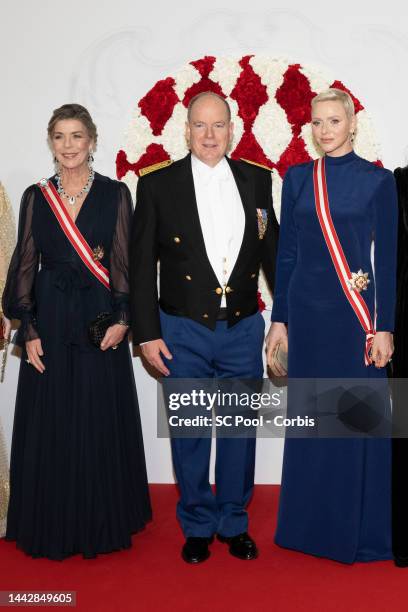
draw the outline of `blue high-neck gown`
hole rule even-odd
[[[348,563],[391,558],[390,469],[390,439],[286,439],[276,543],[284,547]],[[287,322],[289,343],[288,374],[290,378],[359,378],[386,377],[386,370],[364,365],[365,333],[343,292],[321,230],[315,207],[313,184],[313,162],[292,166],[285,175],[282,197],[281,225],[272,321]],[[362,293],[374,321],[375,302],[377,310],[376,331],[393,331],[394,324],[397,226],[397,196],[392,173],[369,162],[351,152],[341,157],[326,156],[326,173],[331,215],[351,271],[369,272],[370,284]],[[374,274],[370,254],[374,240]]]

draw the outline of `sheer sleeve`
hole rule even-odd
[[[130,192],[128,188],[124,183],[119,183],[119,196],[118,211],[116,225],[112,243],[110,258],[110,279],[113,304],[114,322],[123,322],[129,325],[130,321],[129,294],[129,256],[128,252],[129,248],[130,231],[133,212],[132,202]]]
[[[12,256],[2,299],[2,305],[4,313],[8,318],[21,320],[21,324],[16,339],[17,344],[22,345],[27,341],[35,339],[39,337],[36,327],[36,311],[34,293],[34,285],[39,263],[39,255],[34,242],[32,231],[32,224],[35,194],[35,187],[33,186],[26,190],[23,195],[20,210],[17,245]]]
[[[1,301],[7,276],[7,272],[12,254],[15,247],[15,223],[10,201],[2,184],[0,182],[0,299]],[[2,309],[0,303],[0,313]]]

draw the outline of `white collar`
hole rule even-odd
[[[228,179],[231,175],[230,168],[225,156],[215,165],[217,166],[212,167],[199,160],[196,156],[192,154],[191,159],[192,167],[193,171],[197,173],[200,179],[206,183],[213,178],[220,180],[224,180]]]

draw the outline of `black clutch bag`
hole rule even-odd
[[[112,313],[103,312],[99,314],[95,320],[91,322],[88,328],[88,335],[90,342],[98,348],[99,348],[102,341],[108,328],[112,325]]]

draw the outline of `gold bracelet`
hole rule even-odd
[[[130,325],[123,320],[121,319],[117,321],[116,324],[123,325],[121,326],[130,327],[128,326]]]

